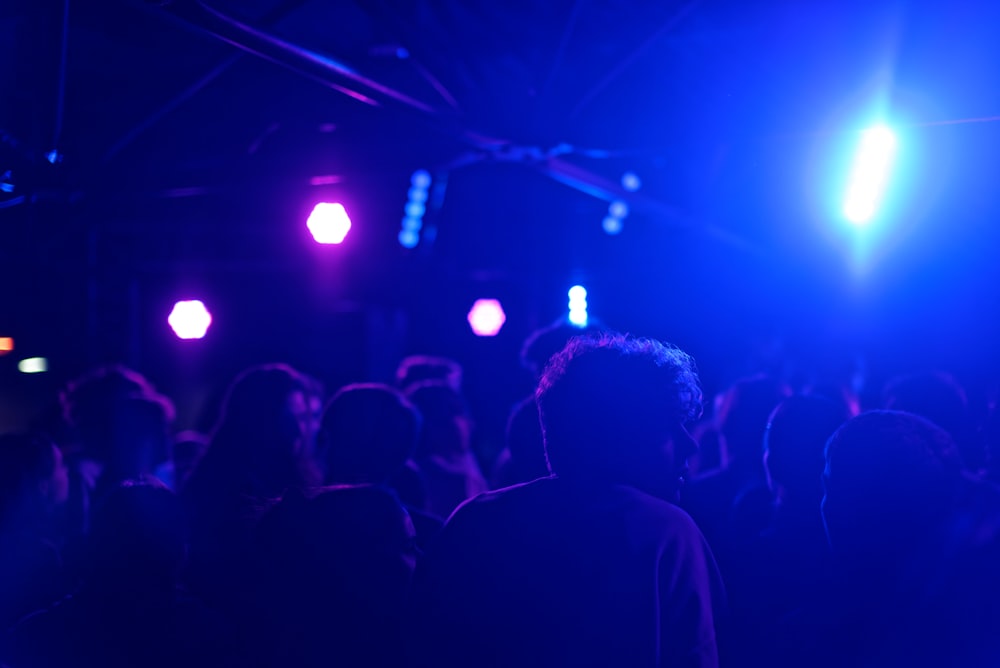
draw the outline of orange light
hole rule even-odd
[[[14,339],[11,337],[0,337],[0,355],[6,354],[14,350]]]

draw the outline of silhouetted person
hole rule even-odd
[[[472,421],[463,397],[449,385],[440,381],[427,381],[411,386],[406,395],[419,410],[423,423],[414,459],[427,489],[427,510],[438,517],[447,517],[462,502],[486,490],[487,485],[471,447]]]
[[[76,593],[47,610],[25,619],[13,630],[5,658],[13,668],[30,668],[35,666],[94,667],[120,666],[241,665],[230,636],[218,619],[177,589],[177,577],[185,552],[185,535],[182,509],[174,494],[159,483],[126,483],[110,492],[94,512],[92,531],[88,538],[88,557],[82,585]]]
[[[908,412],[924,417],[948,432],[956,442],[965,465],[970,472],[977,473],[986,466],[986,453],[974,437],[965,390],[954,377],[941,371],[900,376],[890,381],[884,389],[882,408]]]
[[[102,489],[112,489],[122,480],[150,473],[169,456],[169,445],[166,430],[173,418],[173,407],[141,374],[120,365],[111,365],[98,368],[71,382],[61,396],[64,415],[73,437],[66,450],[70,484],[67,529],[78,534],[86,532],[91,506],[98,501]]]
[[[26,434],[0,435],[0,630],[5,629],[24,616],[48,605],[69,592],[69,584],[60,559],[55,512],[66,501],[68,492],[68,476],[60,451],[47,439]]]
[[[269,637],[269,653],[274,666],[400,666],[402,659],[402,613],[416,558],[413,528],[405,511],[390,491],[373,486],[352,486],[327,489],[310,499],[292,492],[263,518],[258,533],[259,579],[263,584],[261,634]]]
[[[498,458],[493,486],[497,488],[534,480],[549,475],[548,464],[545,455],[543,437],[535,398],[531,396],[521,401],[514,408],[507,422],[505,436],[506,446]]]
[[[766,526],[770,519],[771,496],[767,486],[762,463],[763,440],[770,413],[791,392],[784,384],[767,376],[756,376],[737,381],[717,404],[717,420],[724,458],[724,468],[700,474],[684,492],[682,502],[703,532],[717,555],[724,574],[727,562],[743,550],[747,542]]]
[[[769,484],[776,500],[769,526],[736,557],[727,574],[727,586],[734,618],[733,629],[740,637],[734,639],[733,655],[744,665],[763,665],[767,655],[779,641],[774,635],[781,619],[818,598],[825,590],[830,572],[830,551],[820,512],[823,491],[821,479],[825,464],[824,451],[827,440],[849,417],[846,407],[821,397],[795,396],[781,402],[771,415],[764,440],[764,461]]]
[[[239,375],[230,386],[224,401],[219,421],[211,437],[209,447],[191,475],[185,488],[185,498],[192,522],[192,582],[200,592],[222,605],[242,590],[240,569],[253,526],[263,512],[287,490],[319,484],[318,476],[307,454],[309,412],[306,380],[285,364],[253,367]]]
[[[423,547],[437,534],[443,523],[441,519],[424,511],[426,492],[417,470],[407,468],[407,463],[414,454],[420,434],[421,420],[419,412],[402,393],[386,385],[367,383],[346,386],[336,393],[324,412],[321,429],[325,464],[325,482],[329,485],[371,484],[393,489],[403,502],[412,518]],[[415,492],[407,485],[421,485]]]
[[[965,477],[957,446],[948,433],[920,416],[894,411],[872,411],[850,420],[833,435],[827,446],[822,511],[839,577],[833,595],[809,630],[819,633],[817,638],[797,630],[788,635],[805,643],[806,652],[830,665],[864,665],[993,666],[1000,660],[1000,645],[996,632],[1000,611],[995,603],[1000,593],[1000,576],[997,572],[1000,500],[994,487]]]
[[[573,340],[549,363],[537,392],[547,454],[554,476],[483,495],[463,505],[452,517],[415,575],[413,656],[416,666],[717,666],[715,616],[720,586],[709,548],[691,519],[673,504],[687,458],[695,446],[683,424],[699,414],[701,394],[693,361],[680,350],[651,340],[611,335]]]
[[[429,381],[440,381],[445,383],[457,392],[462,390],[462,367],[455,361],[447,358],[424,355],[412,355],[404,359],[400,364],[396,373],[396,384],[401,391],[408,392],[415,385]]]

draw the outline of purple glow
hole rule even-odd
[[[473,333],[479,336],[496,336],[503,326],[506,320],[506,316],[500,302],[495,299],[478,299],[474,303],[468,314],[467,318]]]
[[[339,183],[342,181],[342,177],[337,175],[318,175],[310,178],[309,184],[313,186],[330,185]]]
[[[204,338],[212,322],[212,316],[202,301],[197,300],[176,301],[168,317],[168,323],[178,338],[187,340]]]
[[[307,226],[316,242],[322,244],[341,244],[351,228],[351,221],[342,204],[321,202],[315,206],[307,221]]]

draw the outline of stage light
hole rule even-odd
[[[628,206],[624,201],[616,200],[609,205],[609,216],[622,220],[628,216],[629,212]]]
[[[408,249],[415,248],[419,242],[419,235],[416,230],[403,228],[398,235],[398,240],[401,246]]]
[[[402,219],[402,230],[407,231],[418,232],[422,227],[422,222],[421,218],[417,217],[416,218],[407,216]]]
[[[411,187],[408,191],[408,198],[410,202],[416,202],[425,203],[428,197],[428,192],[426,188]]]
[[[0,337],[0,356],[4,355],[14,350],[14,339],[11,337]]]
[[[411,183],[414,188],[425,190],[430,186],[432,178],[429,172],[421,169],[414,172],[411,177]]]
[[[588,315],[587,290],[581,285],[575,285],[568,291],[569,303],[569,311],[568,318],[570,323],[581,328],[586,326],[588,322]]]
[[[897,144],[895,135],[887,126],[877,126],[863,131],[853,164],[843,209],[843,214],[848,221],[860,226],[870,221],[876,214],[887,183]]]
[[[468,313],[467,319],[474,334],[483,337],[497,336],[506,321],[506,316],[500,302],[495,299],[477,299]]]
[[[602,222],[602,227],[605,233],[612,236],[617,235],[623,230],[623,221],[619,218],[611,216],[606,216]]]
[[[212,316],[202,301],[198,300],[186,300],[175,303],[168,317],[168,324],[178,338],[187,340],[204,338],[212,322]]]
[[[343,205],[339,203],[333,203],[321,202],[316,205],[307,220],[307,226],[316,242],[322,244],[341,244],[351,228],[351,221]]]
[[[414,201],[409,201],[405,208],[406,216],[412,218],[421,218],[426,211],[425,206],[422,202]]]
[[[624,173],[621,180],[622,187],[627,191],[632,192],[638,191],[641,187],[641,181],[637,175],[633,172],[629,171]]]
[[[22,373],[28,374],[43,373],[48,371],[48,362],[46,358],[40,357],[22,359],[18,364],[18,370]]]

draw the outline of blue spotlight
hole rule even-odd
[[[408,249],[415,248],[418,244],[420,239],[417,231],[409,229],[404,229],[399,232],[398,239],[401,246]]]
[[[405,211],[407,216],[413,218],[421,218],[425,213],[425,205],[421,202],[412,200],[406,204]]]
[[[428,193],[426,188],[420,188],[413,186],[408,191],[408,195],[409,201],[424,203],[428,197]]]
[[[568,319],[571,324],[582,328],[586,326],[588,322],[588,316],[587,291],[582,285],[575,285],[568,291],[569,303],[569,310]]]
[[[619,218],[611,216],[606,216],[602,222],[602,226],[605,233],[613,236],[621,233],[623,226],[623,221]]]
[[[422,227],[422,220],[418,217],[410,217],[408,216],[403,218],[402,223],[402,230],[406,230],[414,232],[418,232]]]
[[[853,224],[860,226],[869,222],[876,214],[887,184],[897,144],[896,137],[888,127],[878,126],[863,131],[854,161],[843,208],[844,217]]]
[[[626,218],[629,213],[629,207],[624,201],[616,200],[609,205],[609,215],[615,218],[622,219]]]
[[[641,186],[641,180],[634,172],[628,171],[623,174],[621,181],[622,186],[626,191],[635,192],[639,190]]]
[[[411,177],[411,182],[412,186],[418,189],[425,190],[431,185],[431,174],[426,170],[421,169],[414,172]]]

